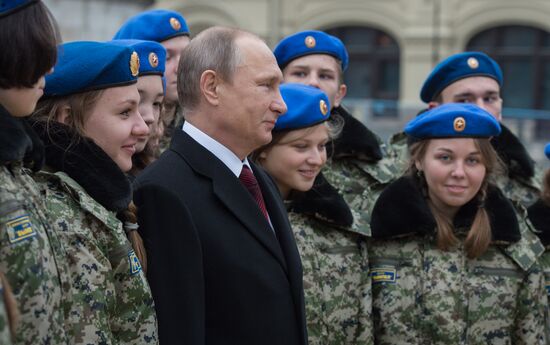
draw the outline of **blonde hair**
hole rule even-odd
[[[489,139],[484,139],[474,138],[474,142],[481,154],[481,159],[487,171],[479,191],[476,196],[479,206],[470,229],[466,237],[464,244],[468,258],[476,258],[483,254],[489,246],[492,238],[492,231],[489,216],[484,206],[487,195],[488,184],[488,180],[498,166],[498,156],[491,144]],[[429,187],[421,171],[416,168],[415,162],[423,160],[425,156],[430,140],[429,139],[413,143],[410,147],[410,151],[411,159],[409,169],[409,173],[413,176],[417,176],[426,198],[432,214],[436,222],[437,232],[437,245],[440,250],[447,251],[458,244],[458,240],[454,233],[453,220],[444,215],[429,199],[428,194]]]

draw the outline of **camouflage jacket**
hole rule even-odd
[[[290,221],[302,261],[306,316],[309,345],[373,344],[372,335],[371,306],[371,288],[368,273],[368,259],[365,234],[352,231],[350,227],[353,220],[351,212],[342,197],[321,176],[310,191],[293,195],[292,200],[286,202]]]
[[[528,212],[529,218],[536,229],[539,237],[546,250],[540,259],[541,266],[544,272],[546,292],[550,300],[550,206],[539,199],[539,200],[529,207]],[[550,307],[547,303],[546,308],[546,331],[547,339],[550,339]]]
[[[46,145],[46,163],[50,172],[43,171],[35,175],[35,180],[46,190],[45,201],[52,220],[54,229],[64,243],[70,272],[70,290],[73,298],[65,304],[67,327],[71,337],[71,344],[158,344],[156,318],[151,292],[140,264],[115,213],[123,209],[128,205],[131,192],[129,182],[114,162],[92,141],[84,139],[70,147],[72,136],[70,128],[56,123],[48,135],[43,124],[35,124]]]
[[[538,199],[541,190],[542,170],[534,162],[525,148],[516,136],[505,126],[501,124],[502,132],[499,136],[492,139],[491,143],[497,152],[499,157],[503,163],[505,171],[495,176],[493,181],[504,193],[511,200],[519,201],[524,207],[528,207]],[[402,172],[407,170],[409,163],[409,155],[406,134],[401,132],[392,136],[389,141],[389,145],[390,149],[388,155],[396,165],[396,169]]]
[[[4,299],[4,289],[1,279],[0,282],[0,344],[4,345],[8,345],[12,344],[11,339],[11,333],[9,325],[9,321],[6,306]]]
[[[62,299],[70,297],[62,295],[62,278],[66,272],[63,265],[63,251],[60,241],[51,228],[45,210],[40,189],[23,168],[22,163],[25,157],[33,156],[39,148],[39,142],[32,131],[19,119],[12,118],[0,105],[0,269],[5,275],[14,293],[20,315],[20,319],[14,344],[67,344],[64,326],[64,319],[62,309]]]
[[[338,107],[332,110],[333,115],[340,115],[344,120],[344,127],[340,136],[329,145],[329,159],[322,172],[330,184],[334,186],[343,197],[352,211],[354,220],[352,226],[353,230],[370,236],[370,213],[378,196],[385,187],[393,180],[399,176],[393,160],[385,154],[386,148],[378,137],[350,114],[342,107]]]
[[[171,120],[166,119],[167,115],[166,112],[167,108],[163,108],[163,111],[160,116],[163,122],[164,126],[164,130],[163,135],[160,139],[160,149],[161,153],[169,148],[174,130],[181,129],[183,125],[184,121],[184,117],[183,116],[181,107],[178,104],[174,109],[174,114]]]
[[[378,200],[372,215],[373,241],[369,243],[370,275],[372,280],[374,336],[376,344],[463,344],[520,344],[525,345],[546,344],[544,330],[544,308],[547,302],[542,272],[538,260],[544,249],[530,227],[530,223],[514,207],[498,189],[494,188],[489,191],[485,206],[490,216],[493,240],[486,252],[474,259],[468,258],[464,251],[463,241],[478,208],[477,201],[473,200],[462,207],[453,220],[459,242],[456,248],[446,251],[438,249],[435,236],[435,221],[419,188],[412,178],[404,177],[391,184]]]

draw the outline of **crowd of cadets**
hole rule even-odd
[[[284,78],[279,90],[289,110],[275,125],[272,142],[256,150],[249,158],[271,175],[285,203],[302,264],[308,344],[545,344],[550,335],[550,319],[547,299],[550,288],[550,184],[550,173],[538,169],[520,141],[501,123],[503,74],[497,62],[481,52],[460,52],[440,62],[428,76],[419,94],[428,109],[413,119],[401,133],[394,134],[387,144],[349,113],[342,103],[347,89],[342,77],[350,58],[340,39],[319,31],[302,31],[281,39],[273,52]],[[177,73],[181,51],[190,43],[189,31],[182,15],[170,10],[150,10],[129,19],[109,42],[81,42],[61,43],[55,20],[40,0],[0,1],[0,273],[0,344],[156,344],[164,338],[158,329],[153,296],[146,278],[147,254],[138,230],[131,182],[169,146],[171,136],[185,122],[178,101]],[[544,151],[550,159],[550,145]]]

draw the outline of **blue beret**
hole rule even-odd
[[[544,149],[545,155],[548,156],[546,157],[550,159],[550,143],[548,143],[545,147],[545,151]]]
[[[140,40],[128,39],[115,40],[108,42],[117,45],[127,46],[137,52],[140,61],[139,68],[139,76],[150,75],[157,75],[164,76],[166,57],[166,50],[159,42]]]
[[[115,35],[113,39],[137,39],[161,42],[177,36],[189,36],[189,30],[186,22],[183,16],[178,12],[170,10],[157,9],[143,12],[133,17],[126,21]]]
[[[278,43],[274,50],[274,54],[281,69],[285,67],[288,63],[297,58],[308,55],[315,54],[327,54],[332,56],[341,61],[341,65],[343,72],[347,69],[349,61],[348,53],[344,45],[340,39],[324,32],[313,30],[302,31],[286,37]]]
[[[300,129],[313,126],[328,120],[330,116],[330,104],[327,96],[322,90],[307,85],[294,83],[286,83],[280,85],[280,92],[287,106],[287,112],[277,120],[273,131],[280,131]]]
[[[501,69],[497,63],[486,54],[479,52],[463,52],[451,56],[441,62],[435,67],[426,80],[423,85],[420,94],[421,100],[427,103],[433,100],[444,89],[451,84],[461,79],[476,76],[483,76],[491,78],[497,81],[501,87],[503,83],[503,77]]]
[[[78,41],[63,44],[58,47],[58,60],[53,73],[46,76],[46,85],[44,91],[44,96],[63,96],[88,91],[131,84],[136,82],[140,64],[138,54],[131,48],[104,42]]]
[[[488,137],[500,135],[501,129],[499,123],[490,113],[475,105],[462,103],[447,103],[429,110],[419,115],[407,124],[404,131],[410,136],[415,139],[439,138],[456,137]]]
[[[7,16],[16,12],[22,9],[31,4],[38,2],[40,0],[0,0],[0,17],[2,17]]]

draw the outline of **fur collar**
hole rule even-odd
[[[328,145],[329,152],[327,152],[329,157],[332,156],[337,159],[341,157],[354,156],[362,160],[371,161],[378,161],[383,158],[383,155],[378,136],[370,130],[358,120],[351,115],[343,106],[339,106],[332,109],[332,115],[338,115],[344,119],[344,125],[341,134],[333,141],[332,145]]]
[[[550,246],[550,206],[539,199],[538,201],[528,208],[528,212],[529,218],[535,228],[539,231],[537,234],[545,247]]]
[[[132,195],[131,186],[126,176],[106,153],[90,139],[83,138],[71,145],[72,140],[78,136],[71,128],[63,124],[55,122],[50,123],[48,128],[45,122],[34,122],[33,126],[44,142],[46,151],[46,164],[57,171],[63,171],[82,186],[91,197],[107,209],[116,212],[126,209],[131,201]]]
[[[526,149],[516,136],[505,126],[501,124],[502,131],[500,135],[491,139],[491,143],[497,152],[500,158],[505,164],[508,170],[508,174],[510,178],[518,177],[527,178],[533,177],[535,173],[535,165],[534,161],[530,156]]]
[[[16,161],[23,161],[27,167],[37,171],[41,168],[44,162],[44,148],[41,141],[36,134],[24,119],[12,117],[5,108],[0,105],[0,164],[4,165]]]
[[[341,227],[350,227],[353,221],[353,217],[349,207],[337,190],[327,181],[320,172],[314,183],[313,187],[309,191],[301,193],[293,193],[291,196],[291,201],[287,203],[288,211],[312,216],[324,222]]]
[[[371,226],[373,238],[391,238],[416,234],[427,235],[434,234],[436,224],[416,177],[406,176],[397,180],[386,188],[377,201],[372,212]],[[521,237],[519,226],[513,205],[505,197],[497,187],[490,187],[485,205],[490,217],[491,226],[493,231],[493,242],[508,243],[517,242]],[[475,198],[460,209],[454,220],[454,228],[470,228],[478,206],[478,202]]]

